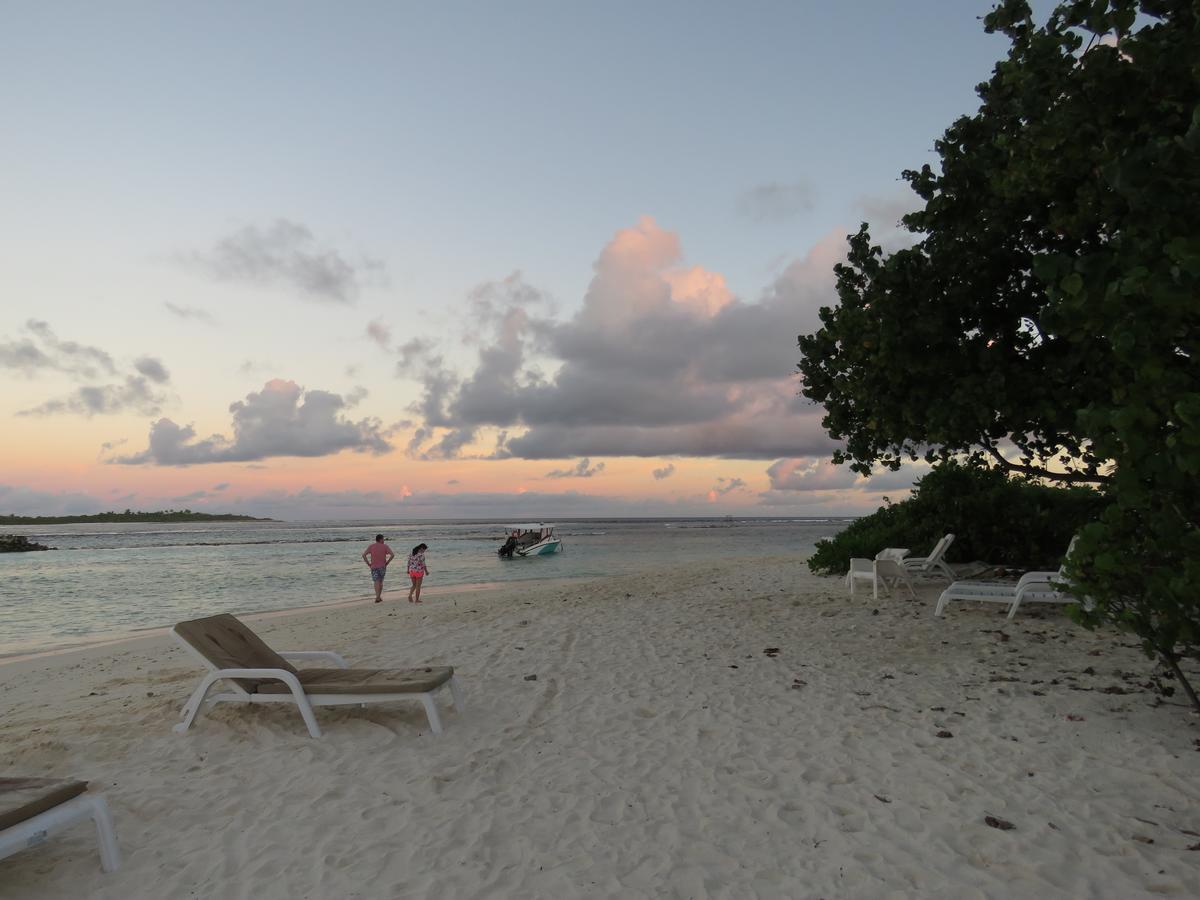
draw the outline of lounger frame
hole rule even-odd
[[[320,706],[362,705],[419,699],[425,710],[431,731],[435,734],[442,734],[441,721],[433,695],[443,687],[449,686],[454,708],[461,713],[464,702],[463,694],[455,676],[432,691],[424,692],[336,694],[307,693],[296,674],[284,669],[262,668],[241,668],[219,669],[172,629],[173,633],[181,645],[208,670],[180,713],[182,721],[174,726],[174,731],[181,734],[187,731],[203,709],[212,707],[221,702],[237,702],[254,704],[283,703],[295,704],[312,738],[322,737],[313,709]],[[345,659],[334,651],[276,651],[282,658],[299,661],[327,661],[339,668],[350,668]],[[290,693],[268,694],[247,691],[234,680],[241,678],[278,680],[289,688]],[[221,693],[209,694],[210,690],[221,680],[228,683]]]
[[[909,590],[912,597],[916,598],[915,591],[909,573],[896,559],[888,557],[869,560],[862,558],[851,558],[850,567],[845,577],[845,581],[850,590],[851,596],[855,596],[855,583],[859,580],[870,581],[872,585],[872,595],[874,600],[879,600],[879,588],[882,583],[885,593],[898,593],[899,584],[904,584]]]
[[[114,826],[106,801],[102,796],[85,792],[32,817],[0,831],[0,859],[46,842],[49,835],[90,819],[94,822],[98,838],[101,866],[104,872],[113,872],[119,868],[121,860]]]
[[[1025,573],[1016,584],[977,582],[954,582],[940,596],[934,612],[934,616],[941,616],[949,601],[955,600],[1004,603],[1009,605],[1007,620],[1012,621],[1022,602],[1041,602],[1062,604],[1076,602],[1076,598],[1067,592],[1057,580],[1063,577],[1061,570],[1053,572],[1039,571]]]

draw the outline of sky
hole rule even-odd
[[[886,242],[914,201],[899,172],[936,161],[932,143],[955,118],[978,108],[975,92],[1007,45],[981,29],[990,2],[700,2],[322,3],[0,2],[0,428],[0,513],[55,514],[166,507],[298,519],[726,515],[803,516],[862,514],[905,494],[921,467],[863,478],[828,462],[834,445],[820,426],[822,411],[798,394],[796,335],[818,327],[817,309],[835,303],[832,269],[860,221]]]

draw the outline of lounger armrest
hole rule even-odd
[[[1047,583],[1053,580],[1061,579],[1061,574],[1057,571],[1031,571],[1023,574],[1016,584],[1019,587],[1030,584],[1039,583]]]
[[[338,653],[331,651],[277,651],[279,655],[287,659],[304,661],[304,660],[332,662],[336,666],[340,668],[349,668],[348,662]]]
[[[227,669],[213,669],[208,676],[213,680],[247,678],[270,679],[283,681],[291,686],[293,682],[299,688],[299,682],[294,673],[284,669],[262,668],[231,668]]]

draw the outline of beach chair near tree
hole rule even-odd
[[[1063,564],[1057,571],[1032,571],[1024,573],[1017,582],[960,581],[952,583],[940,596],[934,612],[934,616],[940,616],[949,602],[955,600],[1003,603],[1010,605],[1006,619],[1012,621],[1022,603],[1033,602],[1063,604],[1080,601],[1065,589],[1065,563],[1076,543],[1073,538],[1065,555]]]
[[[254,704],[287,703],[296,705],[312,737],[322,736],[314,712],[314,707],[382,703],[417,699],[423,704],[433,734],[441,734],[442,727],[433,693],[448,685],[455,709],[461,713],[464,698],[451,666],[393,669],[354,669],[334,651],[274,651],[243,623],[229,613],[179,623],[172,631],[177,640],[209,670],[185,705],[175,731],[181,734],[191,726],[203,708],[225,701]],[[331,663],[333,668],[296,668],[288,660]],[[209,694],[219,681],[226,683],[220,692]]]
[[[877,600],[879,596],[879,589],[881,584],[886,594],[896,590],[901,583],[907,586],[915,600],[915,591],[909,573],[896,559],[888,558],[870,560],[862,558],[852,558],[845,580],[853,597],[855,593],[855,585],[857,581],[869,581],[872,586],[873,598]]]
[[[90,819],[97,830],[101,867],[106,872],[114,872],[120,866],[120,853],[111,816],[105,798],[87,791],[87,781],[32,777],[0,777],[0,859],[44,843],[49,835]]]
[[[947,550],[955,538],[954,534],[947,533],[936,544],[928,556],[924,557],[905,557],[901,562],[910,574],[942,575],[951,581],[955,580],[955,575],[943,559]]]

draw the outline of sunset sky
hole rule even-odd
[[[865,480],[827,462],[832,445],[820,427],[821,410],[798,396],[796,334],[815,328],[817,308],[833,303],[831,268],[861,220],[886,242],[912,201],[898,173],[934,160],[932,142],[956,116],[976,109],[974,90],[1007,46],[980,28],[989,2],[547,3],[6,3],[0,6],[0,109],[4,110],[0,220],[0,513],[45,514],[169,506],[297,518],[553,517],[623,515],[818,515],[867,512],[912,484],[910,470]]]

